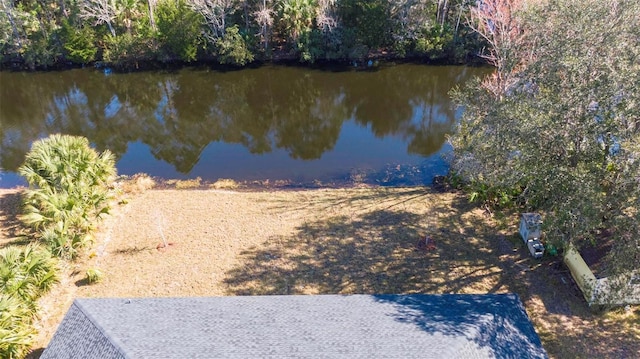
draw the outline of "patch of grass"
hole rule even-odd
[[[501,285],[500,261],[494,253],[490,240],[494,235],[486,231],[491,228],[477,220],[477,213],[463,220],[457,214],[455,221],[447,216],[452,210],[450,201],[433,195],[427,191],[406,190],[395,192],[376,189],[374,190],[334,192],[334,196],[323,196],[318,193],[310,193],[309,198],[299,203],[292,201],[285,206],[309,211],[304,223],[300,223],[290,236],[271,237],[264,245],[246,249],[240,256],[241,263],[227,274],[225,281],[232,295],[388,293],[471,293],[504,292],[508,287]],[[419,246],[427,232],[436,244],[429,250]]]
[[[177,180],[174,184],[175,188],[178,189],[191,189],[198,188],[202,186],[202,178],[198,177],[194,179],[182,180]],[[167,184],[169,184],[168,181]]]
[[[117,187],[119,191],[123,194],[137,194],[142,193],[156,186],[156,181],[148,175],[143,173],[139,173],[134,175],[130,177],[121,177],[117,183]]]
[[[626,332],[635,334],[640,341],[640,306],[629,306],[618,308],[614,310],[604,313],[603,318],[603,322],[613,322],[620,323]]]
[[[235,189],[239,187],[238,183],[232,179],[219,179],[215,182],[213,183],[208,187],[215,189]]]
[[[493,218],[496,224],[496,228],[500,230],[506,230],[510,228],[514,222],[519,221],[517,212],[513,211],[506,210],[504,211],[499,211],[493,212]]]

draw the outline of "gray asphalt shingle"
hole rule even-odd
[[[512,294],[486,295],[337,295],[291,296],[204,297],[200,298],[76,299],[41,358],[351,358],[546,358],[546,354],[518,297]]]

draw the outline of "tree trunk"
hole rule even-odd
[[[249,26],[249,22],[248,5],[246,0],[244,1],[243,2],[243,8],[245,23],[245,30],[248,34]]]
[[[153,5],[152,2],[152,0],[147,0],[150,24],[151,27],[154,32],[157,30],[155,22]]]
[[[463,6],[464,5],[459,5],[458,12],[458,14],[455,28],[454,35],[454,40],[457,44],[459,27],[460,24]]]
[[[440,18],[440,24],[443,28],[446,21],[447,16],[448,14],[449,2],[448,0],[444,0],[443,8],[441,10],[442,12]]]
[[[436,12],[436,21],[439,25],[441,23],[442,19],[441,20],[442,14],[442,10],[444,6],[444,4],[446,0],[438,0]]]
[[[113,37],[116,37],[116,34],[114,29],[110,21],[106,22],[106,23],[108,26]]]

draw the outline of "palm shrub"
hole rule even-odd
[[[30,323],[32,317],[32,313],[28,308],[24,307],[22,302],[15,297],[4,294],[0,294],[0,357],[5,358],[21,358],[25,356],[32,345],[33,338],[35,334],[35,330]]]
[[[86,278],[88,283],[91,284],[97,283],[101,281],[103,277],[103,274],[101,270],[97,268],[88,268],[86,272]]]
[[[31,311],[35,313],[35,302],[42,294],[50,290],[53,285],[58,281],[56,260],[52,257],[50,252],[32,244],[25,248],[21,248],[13,246],[4,248],[0,250],[0,287],[3,294],[14,296],[22,300]]]
[[[51,257],[51,253],[35,245],[30,245],[25,248],[20,248],[14,246],[0,249],[0,358],[20,358],[24,356],[31,346],[35,332],[32,323],[36,315],[36,301],[58,281],[56,260]]]
[[[110,185],[116,174],[114,156],[107,150],[100,154],[90,147],[88,140],[83,137],[55,134],[34,143],[23,164],[18,171],[29,182],[29,188],[26,192],[23,220],[27,225],[36,230],[35,235],[48,244],[53,254],[60,257],[72,259],[77,255],[77,251],[89,241],[96,222],[101,215],[109,212]]]

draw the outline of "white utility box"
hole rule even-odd
[[[535,213],[523,213],[521,219],[519,232],[532,257],[541,259],[544,254],[544,246],[540,240],[542,219],[540,214]]]

